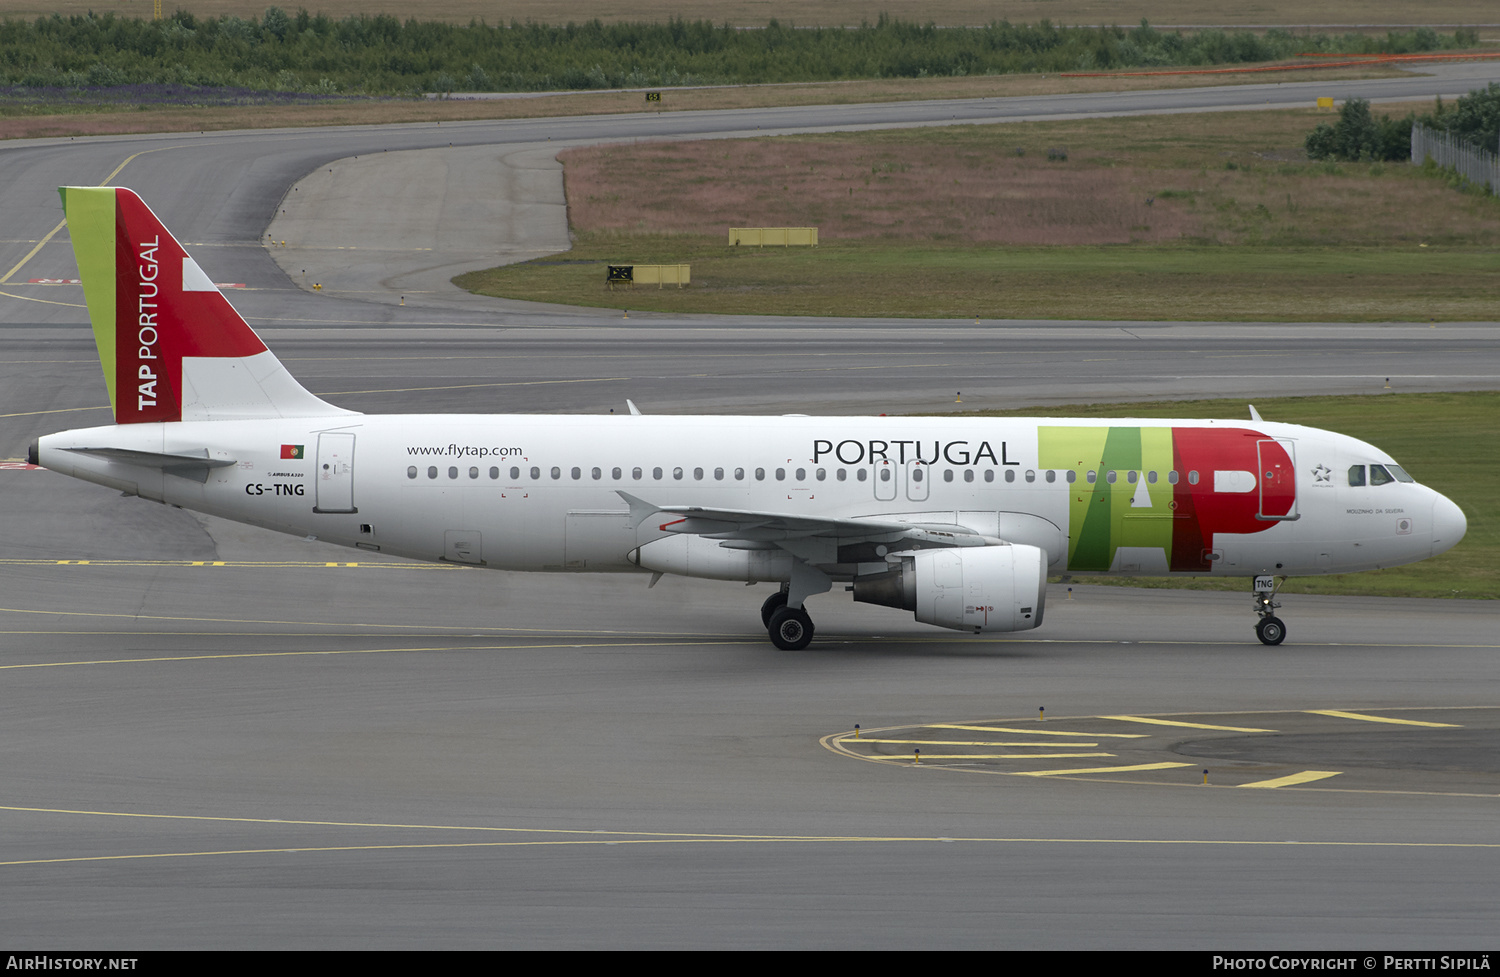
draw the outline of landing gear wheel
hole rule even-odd
[[[787,602],[787,594],[783,592],[776,592],[766,599],[761,608],[762,625],[769,628],[772,617],[775,611],[785,606]]]
[[[773,612],[768,626],[769,636],[774,645],[781,650],[799,651],[807,647],[814,635],[814,625],[804,609],[781,606]]]
[[[1285,625],[1276,616],[1266,616],[1256,623],[1256,632],[1259,639],[1263,644],[1274,646],[1281,644],[1286,635]]]

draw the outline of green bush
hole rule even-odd
[[[676,18],[664,23],[452,24],[360,15],[336,21],[326,16],[271,7],[259,18],[199,18],[181,9],[163,22],[96,14],[0,20],[0,85],[48,86],[91,73],[97,64],[112,84],[162,84],[190,77],[250,88],[284,85],[285,71],[295,74],[297,89],[320,85],[325,78],[340,91],[371,94],[487,89],[516,91],[982,75],[1146,66],[1226,64],[1287,59],[1302,51],[1373,53],[1455,47],[1460,39],[1426,29],[1384,35],[1293,35],[1286,31],[1160,31],[1143,22],[1139,27],[1068,27],[1044,21],[1033,26],[999,21],[980,27],[940,28],[884,17],[856,28],[800,29],[774,21],[755,31]]]
[[[1415,119],[1414,113],[1398,120],[1385,116],[1376,117],[1371,111],[1367,100],[1351,99],[1341,108],[1338,122],[1332,125],[1320,124],[1306,137],[1305,148],[1308,158],[1316,160],[1377,161],[1410,159],[1411,128]]]
[[[1460,137],[1490,152],[1500,151],[1500,83],[1491,82],[1485,89],[1475,90],[1459,98],[1452,109],[1445,110],[1440,98],[1433,114],[1423,116],[1420,121],[1429,128],[1441,130]]]

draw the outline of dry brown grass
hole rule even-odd
[[[52,115],[0,115],[0,139],[152,132],[213,131],[226,129],[385,124],[635,113],[644,109],[640,92],[576,92],[531,98],[428,100],[371,100],[312,105],[217,108],[184,107],[61,113]],[[1265,83],[1266,75],[1240,75],[1135,77],[1117,76],[1070,78],[1053,75],[1015,75],[956,78],[904,79],[667,90],[653,111],[716,111],[739,108],[1097,92]],[[1401,74],[1396,68],[1375,66],[1355,69],[1305,69],[1276,74],[1277,81],[1321,81],[1389,77]]]
[[[1202,233],[1182,206],[1149,207],[1153,185],[1131,170],[1049,161],[1045,148],[1035,145],[1023,156],[1016,155],[1019,132],[1007,129],[961,149],[944,140],[886,143],[829,135],[797,138],[595,147],[563,153],[568,178],[570,217],[576,230],[597,232],[703,233],[705,228],[817,225],[824,240],[882,237],[981,244],[1087,244],[1174,240]]]
[[[1444,0],[1419,4],[1406,0],[1323,0],[1317,3],[1269,0],[1238,4],[1201,0],[1143,0],[1124,9],[1117,0],[884,0],[878,5],[850,0],[619,0],[509,0],[504,4],[479,0],[439,0],[415,6],[407,0],[321,0],[317,2],[277,4],[290,11],[299,6],[337,18],[361,12],[463,23],[480,18],[492,24],[514,20],[553,23],[599,19],[605,21],[664,21],[673,17],[749,26],[763,25],[772,17],[801,26],[856,25],[883,12],[901,19],[950,25],[977,25],[1000,19],[1022,24],[1046,19],[1065,24],[1133,24],[1143,17],[1160,24],[1291,25],[1326,24],[1496,24],[1500,19],[1492,0]],[[150,17],[149,0],[0,0],[0,17],[84,14],[91,10]],[[200,16],[259,16],[269,4],[264,0],[163,0],[165,13],[181,8]]]
[[[1223,244],[1318,245],[1400,243],[1500,246],[1500,209],[1419,178],[1403,164],[1326,166],[1307,162],[1300,141],[1325,114],[1311,110],[1089,120],[760,139],[600,146],[565,152],[570,220],[579,233],[601,235],[721,235],[731,226],[819,226],[822,241],[881,239],[990,245],[1095,245],[1193,240]],[[1047,159],[1053,148],[1067,150],[1067,161]]]

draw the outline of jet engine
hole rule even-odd
[[[885,573],[856,577],[852,597],[857,601],[912,610],[917,621],[955,630],[1004,632],[1034,629],[1042,623],[1046,589],[1047,557],[1043,550],[1031,545],[1011,544],[993,546],[931,549],[889,554],[887,561],[900,563]]]

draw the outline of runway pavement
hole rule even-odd
[[[12,946],[129,948],[830,947],[1485,949],[1494,943],[1497,852],[1494,688],[1500,610],[1488,602],[1287,597],[1288,644],[1268,650],[1254,640],[1249,595],[1053,587],[1043,630],[981,639],[924,628],[904,614],[832,594],[810,601],[820,640],[802,654],[772,649],[754,613],[769,588],[676,579],[522,575],[404,563],[238,527],[10,464],[0,473],[0,831],[1,929]],[[1136,397],[1304,393],[1398,389],[1494,389],[1500,368],[1492,326],[925,322],[922,348],[911,347],[908,323],[658,317],[504,307],[462,297],[311,296],[290,283],[258,241],[286,192],[315,168],[368,151],[434,146],[436,126],[405,129],[141,137],[0,147],[3,272],[37,249],[0,294],[0,458],[17,458],[37,433],[107,421],[103,388],[76,291],[24,280],[69,277],[65,230],[36,248],[59,218],[52,184],[96,181],[136,152],[118,178],[144,192],[217,281],[249,285],[230,293],[297,377],[337,403],[367,411],[605,411],[631,397],[651,411],[868,412],[988,406]],[[579,138],[621,138],[632,124],[674,133],[751,130],[750,114],[711,121],[668,116],[453,126],[458,143],[531,145],[543,129]],[[941,121],[941,106],[831,109],[851,123]],[[391,231],[444,238],[462,210],[430,224],[389,214]],[[360,273],[375,282],[420,269],[408,255]]]

